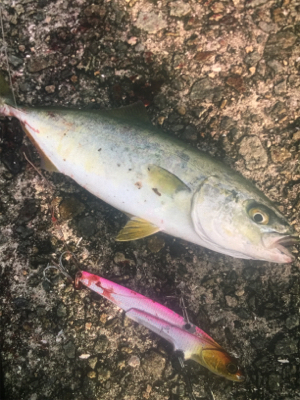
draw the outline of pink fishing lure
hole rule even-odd
[[[84,271],[77,272],[75,280],[75,287],[79,288],[83,285],[96,292],[121,308],[126,312],[126,316],[149,329],[173,344],[175,351],[179,351],[183,353],[185,359],[192,359],[216,374],[231,380],[240,382],[244,380],[244,376],[241,371],[235,359],[231,356],[207,334],[195,325],[186,322],[183,317],[166,307],[134,291],[120,285],[98,276]]]

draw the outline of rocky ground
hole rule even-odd
[[[300,290],[299,258],[291,265],[278,265],[265,262],[236,260],[162,234],[130,243],[115,243],[114,238],[127,219],[122,214],[88,193],[72,181],[59,174],[44,173],[45,181],[26,160],[24,154],[38,167],[38,157],[32,145],[24,138],[17,121],[3,118],[0,122],[0,262],[1,336],[1,400],[88,400],[189,399],[190,391],[176,358],[164,340],[123,317],[120,310],[88,291],[75,291],[65,278],[51,269],[44,278],[43,270],[68,249],[73,251],[84,269],[120,283],[180,311],[177,289],[184,295],[190,319],[239,359],[248,379],[240,385],[216,376],[193,362],[188,362],[186,369],[196,399],[209,400],[294,400],[300,398],[299,318]],[[279,208],[299,231],[300,183],[299,151],[300,129],[300,2],[296,0],[171,1],[129,0],[94,1],[72,0],[3,0],[3,24],[18,106],[51,105],[101,108],[122,106],[140,100],[146,104],[153,123],[169,133],[221,159],[256,184]],[[2,41],[0,64],[1,71],[7,70]],[[74,274],[72,263],[66,261],[70,272]]]

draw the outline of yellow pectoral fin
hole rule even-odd
[[[180,191],[190,191],[190,188],[176,176],[172,173],[156,165],[151,164],[147,166],[148,171],[149,183],[161,193],[167,195],[171,197]]]
[[[160,229],[160,228],[147,221],[140,218],[134,217],[133,218],[129,220],[123,229],[121,230],[116,238],[116,241],[127,241],[139,239],[149,236],[161,230]]]

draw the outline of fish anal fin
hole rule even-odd
[[[161,193],[172,197],[177,193],[181,191],[186,191],[190,192],[190,188],[176,176],[172,173],[163,168],[153,164],[149,164],[147,167],[148,171],[149,182],[152,187],[157,189],[159,193]]]
[[[127,223],[121,230],[115,240],[118,241],[128,241],[140,239],[151,235],[157,233],[155,232],[161,231],[159,227],[143,219],[136,217],[132,217]]]
[[[47,171],[52,172],[59,172],[59,171],[56,167],[50,160],[50,159],[45,156],[45,155],[40,153],[41,161],[41,165],[40,163],[41,168]]]

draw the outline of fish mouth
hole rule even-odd
[[[288,235],[283,237],[278,240],[277,239],[277,244],[281,245],[282,246],[287,247],[295,245],[300,243],[300,238],[296,236],[294,236]]]
[[[272,234],[268,236],[263,240],[263,241],[266,247],[271,250],[274,249],[281,253],[283,257],[286,256],[290,259],[286,262],[291,262],[295,260],[295,257],[289,248],[290,247],[296,245],[300,243],[300,239],[298,236],[294,235],[283,235],[278,237],[278,234]]]

